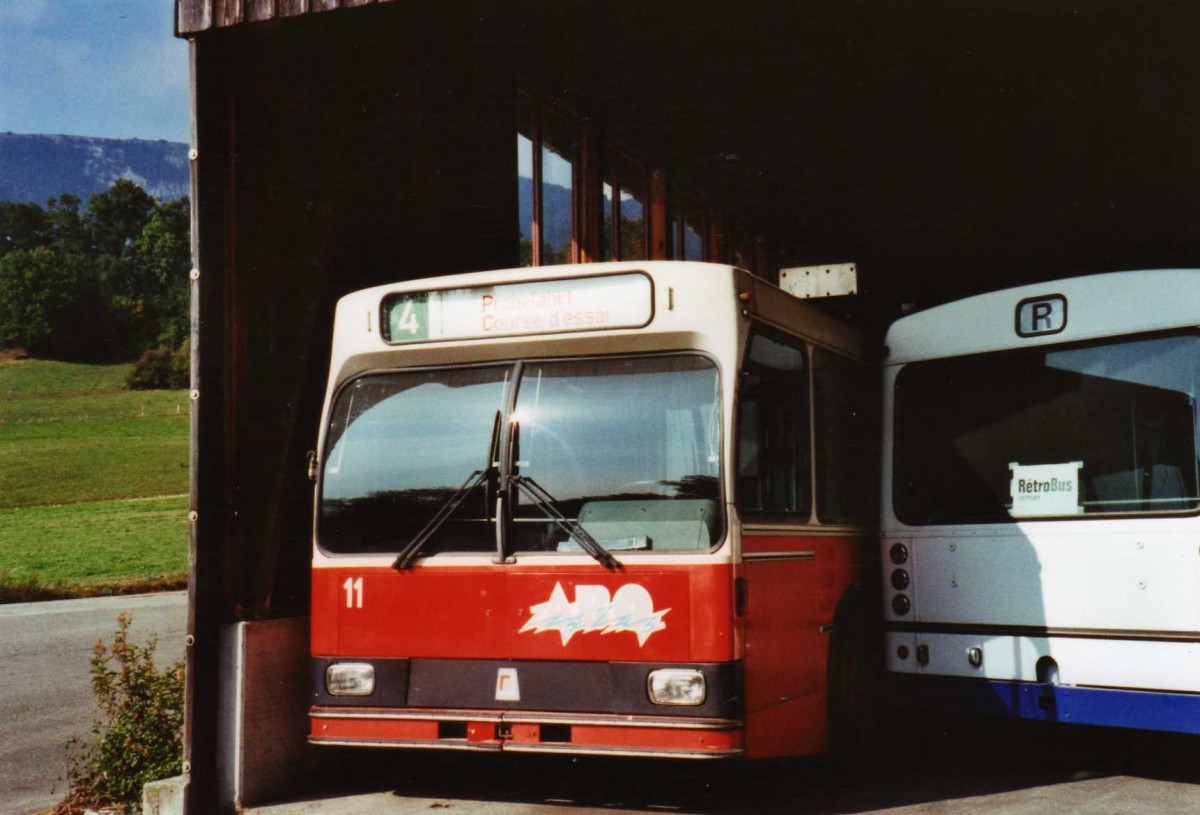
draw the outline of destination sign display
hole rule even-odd
[[[390,294],[383,299],[381,324],[386,342],[399,343],[642,327],[650,322],[653,312],[653,293],[650,278],[640,272],[592,277],[538,281],[423,292]]]

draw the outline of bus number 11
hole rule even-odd
[[[363,606],[363,577],[356,578],[358,579],[348,577],[344,583],[343,587],[346,593],[346,608],[357,608],[361,609]]]

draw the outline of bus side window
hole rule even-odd
[[[874,439],[875,423],[868,377],[869,369],[864,365],[821,348],[814,348],[813,355],[815,455],[817,517],[824,523],[856,523],[865,521],[873,499]]]
[[[801,341],[778,332],[760,329],[751,337],[739,382],[737,476],[735,501],[740,510],[808,516],[811,510],[809,451],[809,386],[806,349]]]

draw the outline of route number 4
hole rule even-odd
[[[363,606],[363,577],[358,577],[357,579],[348,577],[343,585],[346,595],[346,608],[357,608],[361,609]]]
[[[412,301],[404,303],[403,309],[396,325],[397,329],[405,331],[414,336],[418,334],[420,330],[420,324]]]

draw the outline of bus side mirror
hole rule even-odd
[[[307,454],[307,476],[309,480],[315,483],[318,477],[318,458],[315,450],[310,450]]]

